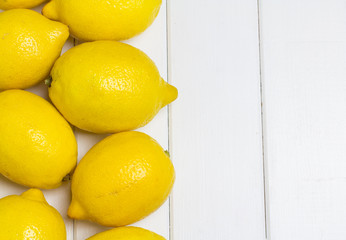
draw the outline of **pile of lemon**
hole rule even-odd
[[[139,49],[116,41],[130,38],[144,31],[155,19],[160,9],[161,0],[53,0],[45,5],[41,14],[29,9],[45,2],[45,0],[0,0],[0,8],[7,11],[0,12],[0,173],[11,181],[32,188],[19,196],[13,195],[0,199],[0,239],[13,240],[29,239],[34,240],[66,240],[66,230],[63,219],[57,211],[47,203],[40,189],[50,189],[59,187],[67,176],[71,176],[72,200],[67,214],[71,218],[91,221],[114,229],[92,236],[90,240],[161,240],[165,238],[145,229],[134,227],[123,227],[142,219],[160,207],[170,194],[175,178],[174,168],[167,152],[150,136],[133,130],[145,125],[152,120],[159,110],[177,98],[177,89],[163,80],[153,61]],[[112,134],[95,145],[77,165],[77,143],[70,124],[88,132]],[[32,93],[23,90],[44,80],[46,82],[51,103]],[[60,56],[62,48],[69,35],[84,42]]]

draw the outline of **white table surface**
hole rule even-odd
[[[171,240],[346,240],[346,0],[169,0],[164,2],[158,17],[152,26],[143,34],[126,42],[143,50],[155,61],[163,77],[179,89],[179,98],[168,108],[162,109],[152,122],[140,130],[157,139],[162,146],[170,151],[178,175],[171,198],[157,211],[144,220],[134,224],[154,231]],[[70,199],[69,185],[65,184],[60,188],[44,192],[48,202],[58,209],[65,219],[68,232],[68,240],[83,240],[95,233],[107,229],[88,222],[68,220],[66,213]],[[104,137],[74,129],[79,145],[79,160],[90,147]],[[12,183],[0,176],[0,197],[23,192],[27,189]],[[46,87],[42,84],[28,90],[47,98]],[[74,42],[71,38],[64,48],[64,52],[73,46]]]

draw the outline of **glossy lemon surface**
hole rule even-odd
[[[164,203],[168,196],[172,188],[174,182],[175,176],[174,168],[168,156],[159,144],[149,136],[143,133],[137,132],[124,132],[109,136],[94,146],[85,156],[78,165],[72,179],[72,201],[67,214],[72,218],[88,220],[96,222],[102,225],[115,227],[127,225],[142,219],[154,211]]]
[[[84,130],[97,133],[112,133],[136,129],[145,125],[157,114],[160,109],[176,99],[178,93],[176,88],[170,85],[161,78],[158,70],[152,60],[144,53],[138,49],[126,44],[113,41],[100,41],[89,43],[84,43],[69,50],[56,61],[51,73],[52,81],[49,90],[49,95],[53,103],[70,123]]]
[[[6,10],[10,9],[23,8],[32,8],[37,6],[47,1],[45,0],[0,0],[0,9]]]
[[[60,21],[70,27],[71,33],[75,37],[85,41],[104,40],[122,40],[130,38],[144,31],[154,20],[159,12],[162,0],[134,0],[130,1],[126,0],[110,0],[106,1],[102,0],[75,0],[71,1],[63,0],[51,0],[43,9],[43,14],[50,19]]]
[[[56,209],[55,209],[47,203],[42,192],[37,189],[30,189],[19,196],[17,195],[11,195],[4,198],[0,199],[0,239],[5,240],[66,240],[66,231],[64,222],[61,216]]]
[[[26,186],[46,189],[55,188],[61,185],[63,178],[75,167],[77,159],[77,143],[71,128],[66,121],[52,105],[42,98],[32,93],[22,90],[8,90],[0,93],[0,173],[9,179],[15,182]]]
[[[32,86],[45,79],[48,75],[55,61],[59,57],[62,48],[69,35],[68,27],[58,22],[52,21],[46,18],[40,14],[34,11],[26,9],[16,9],[5,11],[0,13],[0,51],[1,55],[0,60],[0,90],[13,89],[23,89]]]
[[[137,227],[120,227],[118,228],[113,229],[103,232],[99,233],[87,239],[88,240],[165,240],[165,238],[155,233],[145,229]]]

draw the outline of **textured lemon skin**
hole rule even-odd
[[[26,9],[14,9],[0,13],[0,50],[1,54],[0,61],[0,90],[13,89],[19,88],[21,89],[30,87],[45,79],[48,75],[55,61],[59,56],[62,48],[69,35],[68,27],[58,22],[51,21],[38,13],[34,11]]]
[[[47,203],[41,191],[37,189],[30,189],[19,196],[15,195],[11,195],[4,198],[0,199],[0,239],[7,240],[66,240],[66,230],[64,222],[58,211]]]
[[[0,9],[4,10],[20,8],[32,8],[37,6],[47,1],[45,0],[0,0]]]
[[[136,129],[145,125],[154,117],[161,108],[177,98],[177,89],[164,81],[161,77],[154,63],[145,53],[129,45],[113,41],[100,41],[82,44],[69,50],[57,60],[51,72],[52,82],[49,91],[49,96],[54,104],[69,122],[81,129],[97,133],[112,133]]]
[[[174,168],[169,158],[159,144],[153,139],[144,133],[136,132],[125,132],[112,135],[103,140],[96,145],[86,154],[77,167],[72,179],[72,201],[67,214],[72,218],[88,220],[96,222],[102,225],[114,227],[127,225],[142,219],[154,211],[162,205],[168,196],[172,188],[174,182],[175,176]]]
[[[85,41],[104,40],[122,40],[130,38],[142,32],[151,25],[159,12],[162,0],[135,0],[131,1],[123,0],[110,0],[106,1],[102,0],[76,0],[72,1],[60,0],[53,0],[44,7],[42,13],[47,17],[51,19],[60,21],[69,26],[72,35],[77,38]]]
[[[77,144],[71,128],[66,121],[53,106],[42,98],[34,94],[21,90],[8,90],[0,93],[0,131],[1,135],[0,142],[0,173],[9,179],[15,182],[26,186],[47,189],[58,187],[61,183],[63,178],[75,167],[77,159]]]
[[[120,227],[118,228],[113,229],[103,232],[99,233],[87,239],[88,240],[165,240],[165,238],[155,233],[145,229],[137,227]]]

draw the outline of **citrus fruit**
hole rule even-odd
[[[113,229],[103,232],[99,233],[87,239],[88,240],[165,240],[165,238],[155,233],[145,229],[137,227],[120,227],[118,228]]]
[[[175,176],[174,168],[168,156],[159,144],[153,139],[144,133],[136,132],[124,132],[109,136],[97,144],[86,154],[77,167],[72,178],[72,201],[68,211],[68,216],[75,219],[81,219],[93,221],[102,225],[115,227],[127,225],[142,219],[154,211],[162,205],[168,196],[172,188],[174,182]]]
[[[144,0],[138,1],[116,0],[110,0],[106,1],[100,0],[75,0],[71,1],[61,0],[51,0],[43,9],[43,14],[50,19],[60,21],[69,26],[72,35],[77,38],[85,41],[104,40],[122,40],[130,38],[144,31],[147,27],[151,25],[159,12],[162,0]]]
[[[177,98],[177,89],[166,82],[161,78],[158,70],[153,62],[148,56],[138,49],[126,44],[113,41],[98,41],[79,45],[67,51],[55,63],[51,73],[52,82],[48,92],[53,103],[70,123],[84,130],[96,133],[112,133],[136,129],[145,125],[156,115],[161,108]]]
[[[51,21],[40,14],[34,11],[26,9],[14,9],[0,13],[0,50],[1,54],[0,61],[0,90],[13,89],[19,88],[22,89],[32,86],[45,79],[48,75],[55,61],[59,56],[63,46],[69,35],[68,27],[58,22]]]
[[[6,10],[10,9],[23,8],[32,8],[37,6],[47,1],[45,0],[0,0],[0,9]]]
[[[76,140],[70,126],[66,121],[53,106],[42,98],[32,93],[21,90],[8,90],[0,93],[0,131],[1,135],[0,142],[0,173],[9,179],[15,182],[26,186],[46,189],[55,188],[61,185],[63,178],[75,167],[77,160],[77,147]]]
[[[47,203],[42,192],[37,189],[31,189],[19,195],[11,195],[4,198],[0,199],[0,239],[7,240],[66,240],[66,231],[64,222],[61,216],[56,209],[55,209]]]

